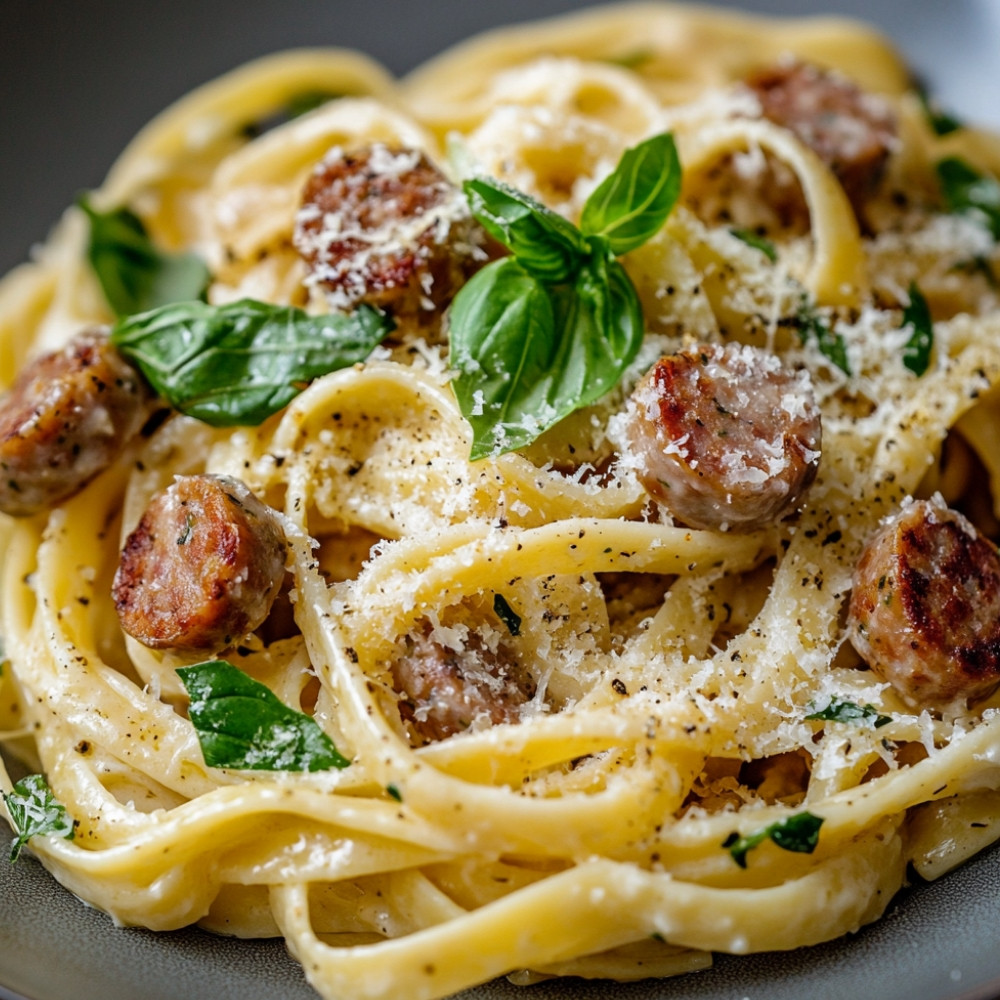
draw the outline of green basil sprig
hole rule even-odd
[[[46,835],[60,836],[66,839],[74,839],[74,826],[63,805],[56,800],[44,776],[39,774],[31,774],[14,784],[11,793],[3,793],[4,802],[17,835],[11,844],[10,861],[15,863],[22,849],[32,837]]]
[[[912,332],[903,350],[903,364],[918,377],[923,375],[929,366],[934,340],[933,324],[928,304],[915,282],[911,282],[909,289],[910,302],[903,310],[901,328],[912,327]]]
[[[138,366],[155,390],[175,409],[215,426],[254,426],[285,406],[313,379],[364,360],[393,327],[392,321],[366,305],[347,315],[310,316],[301,309],[246,299],[219,307],[198,301],[178,303],[123,319],[112,329],[110,339],[122,355]]]
[[[777,846],[785,850],[802,853],[812,853],[818,843],[819,831],[824,819],[805,811],[777,821],[759,830],[744,836],[734,832],[722,843],[722,847],[728,849],[734,861],[742,868],[747,868],[746,854],[767,839],[771,839]]]
[[[177,669],[177,673],[190,696],[189,717],[196,730],[206,764],[213,767],[249,770],[310,772],[346,767],[351,762],[338,752],[333,742],[312,718],[287,706],[268,688],[225,661],[219,660]]]
[[[473,428],[472,459],[522,448],[571,412],[593,403],[614,387],[640,348],[644,333],[641,305],[634,287],[617,257],[641,245],[661,228],[680,191],[681,171],[673,138],[666,134],[651,138],[625,153],[614,172],[597,187],[585,203],[579,228],[525,194],[486,177],[467,181],[464,186],[474,215],[487,230],[513,253],[479,271],[457,294],[450,309],[450,363],[456,374],[453,385],[459,408]]]
[[[936,163],[936,170],[947,210],[954,213],[971,214],[985,223],[995,240],[1000,240],[1000,181],[988,175],[980,173],[960,157],[948,157]]]
[[[94,210],[86,196],[80,196],[78,204],[90,221],[90,234],[87,255],[109,304],[119,317],[149,310],[170,303],[203,298],[211,276],[205,264],[195,253],[167,253],[160,250],[151,242],[143,222],[129,209],[121,208],[104,213]]]
[[[867,724],[877,729],[891,722],[892,717],[879,713],[874,706],[867,704],[862,706],[854,702],[833,698],[825,708],[813,712],[805,716],[806,720],[833,721],[842,723]]]

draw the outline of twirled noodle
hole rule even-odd
[[[647,340],[619,389],[518,452],[469,461],[471,435],[450,388],[442,325],[404,322],[367,362],[317,379],[282,412],[256,427],[219,431],[179,414],[127,446],[114,465],[52,511],[18,520],[1,515],[3,668],[1,721],[11,754],[42,770],[75,824],[74,840],[35,836],[30,848],[68,889],[123,923],[167,930],[195,922],[226,934],[283,936],[322,996],[437,998],[492,977],[671,975],[706,966],[710,952],[786,949],[837,937],[881,916],[911,863],[933,878],[997,838],[999,696],[951,710],[916,709],[860,662],[845,640],[844,610],[859,554],[880,520],[908,497],[941,492],[991,533],[1000,521],[1000,308],[997,243],[978,221],[942,211],[934,165],[947,155],[998,175],[1000,141],[969,128],[936,136],[897,57],[878,36],[850,22],[773,21],[678,6],[637,4],[494,33],[449,52],[400,82],[354,52],[310,50],[265,58],[195,92],[150,124],[127,149],[93,200],[98,208],[132,207],[160,247],[197,250],[212,270],[211,303],[253,298],[327,311],[291,241],[304,182],[329,149],[377,142],[419,150],[452,173],[488,172],[572,218],[628,146],[670,129],[685,169],[682,199],[658,235],[624,259],[645,308]],[[290,705],[311,714],[351,762],[349,768],[303,774],[206,767],[176,669],[198,657],[149,649],[122,634],[109,593],[121,546],[153,496],[181,475],[208,472],[237,476],[284,517],[295,625],[283,639],[251,635],[223,654]],[[819,476],[795,516],[752,533],[687,529],[656,509],[621,451],[624,397],[645,367],[684,344],[729,340],[766,347],[812,375],[824,422]],[[485,625],[496,594],[518,609],[520,628],[504,639],[533,682],[517,718],[414,746],[392,672],[408,640],[424,628],[454,641]],[[859,220],[833,169],[793,131],[762,118],[741,80],[787,55],[841,72],[893,109],[900,127],[885,178]],[[72,208],[36,257],[0,284],[0,386],[31,357],[112,316],[86,258],[87,224]],[[733,235],[745,200],[768,209],[752,170],[772,170],[805,210],[766,230],[780,251],[775,260]],[[934,363],[919,377],[904,367],[900,310],[916,282],[934,315]],[[725,846],[806,810],[823,823],[813,852],[790,852],[765,837],[742,868]],[[843,344],[851,375],[789,329],[804,303],[819,309]],[[884,725],[806,719],[832,699],[873,708]],[[341,94],[301,117],[262,129],[290,98],[313,90]]]

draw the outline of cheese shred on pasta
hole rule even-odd
[[[552,974],[629,979],[678,974],[710,965],[711,954],[790,949],[838,937],[880,917],[912,866],[932,879],[1000,837],[1000,695],[947,711],[916,710],[865,667],[846,639],[845,611],[857,558],[880,520],[909,498],[939,494],[995,539],[1000,528],[1000,253],[982,218],[944,210],[934,165],[955,156],[985,176],[1000,176],[1000,141],[969,127],[938,137],[899,57],[874,33],[842,20],[774,21],[670,5],[626,5],[485,35],[448,52],[399,82],[361,55],[332,49],[289,52],[253,63],[188,95],[141,131],[91,198],[96,209],[131,208],[160,248],[198,252],[211,270],[210,303],[251,299],[328,311],[292,241],[305,181],[330,150],[373,144],[421,151],[455,181],[474,173],[494,176],[577,222],[584,201],[630,147],[666,131],[675,136],[684,173],[681,197],[660,233],[622,260],[642,299],[647,340],[619,388],[518,451],[470,462],[471,431],[450,388],[446,320],[401,323],[366,362],[319,378],[261,426],[220,430],[175,413],[75,496],[40,516],[0,519],[2,563],[0,722],[9,754],[42,773],[75,825],[75,837],[34,836],[29,848],[66,888],[123,924],[166,930],[191,924],[242,937],[283,936],[321,996],[431,1000],[505,974],[524,984]],[[200,658],[148,649],[122,634],[109,591],[122,546],[152,496],[183,474],[235,475],[284,518],[294,625],[275,639],[250,634],[222,655],[324,729],[351,765],[312,773],[228,770],[206,766],[176,669]],[[793,516],[754,532],[695,530],[675,524],[647,495],[622,451],[621,415],[634,382],[659,357],[691,344],[729,341],[767,348],[811,376],[823,417],[823,449],[817,478]],[[899,130],[880,186],[859,216],[829,166],[796,133],[762,116],[744,79],[789,57],[840,73],[895,114]],[[88,221],[73,207],[35,257],[0,283],[0,389],[33,357],[113,317],[87,259]],[[465,732],[428,742],[416,738],[393,677],[395,665],[421,640],[464,653],[505,645],[531,684],[514,722],[472,717]],[[903,311],[916,284],[935,318],[932,362],[919,377],[905,367]],[[848,373],[793,323],[808,307],[845,350]],[[805,814],[823,820],[811,852],[767,834]],[[298,94],[340,94],[301,116],[271,123]],[[856,720],[806,718],[841,702],[869,713]],[[733,233],[748,227],[770,240],[774,258]]]

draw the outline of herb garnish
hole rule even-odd
[[[584,207],[579,228],[530,197],[490,178],[475,178],[464,185],[475,218],[513,254],[480,270],[457,294],[450,309],[451,366],[456,371],[453,386],[461,411],[473,428],[472,459],[523,448],[568,414],[593,403],[611,389],[637,354],[644,334],[641,306],[632,281],[616,258],[642,245],[662,227],[680,192],[681,172],[673,137],[664,133],[626,151],[614,172],[593,191]]]
[[[33,836],[53,835],[74,839],[74,824],[67,814],[65,807],[56,800],[44,776],[40,774],[31,774],[14,784],[11,793],[3,793],[4,802],[17,835],[11,845],[10,862],[16,862],[22,849]]]
[[[845,341],[841,334],[834,332],[828,324],[803,297],[797,316],[798,333],[803,345],[811,339],[815,340],[818,350],[837,367],[847,375],[851,374]]]
[[[196,730],[206,764],[212,767],[250,770],[311,772],[349,766],[350,761],[338,752],[332,741],[311,717],[286,705],[268,688],[225,661],[218,660],[177,669],[177,673],[190,696],[189,717]]]
[[[505,625],[512,636],[518,636],[520,633],[520,628],[522,619],[511,607],[505,598],[497,592],[494,597],[494,611]]]
[[[918,377],[925,373],[929,365],[934,339],[933,325],[928,304],[915,282],[911,282],[909,289],[910,302],[903,310],[901,328],[912,327],[912,332],[903,350],[903,364]]]
[[[936,169],[946,207],[949,212],[969,214],[980,219],[988,228],[994,239],[1000,240],[1000,182],[991,176],[980,173],[961,158],[950,157],[937,162]]]
[[[344,91],[337,92],[325,90],[307,90],[291,95],[286,101],[283,107],[271,114],[245,124],[240,131],[245,138],[252,139],[318,108],[329,101],[348,96]]]
[[[94,209],[85,195],[76,202],[88,217],[90,224],[88,258],[109,304],[118,316],[126,316],[175,302],[202,299],[211,277],[204,262],[194,253],[168,253],[160,250],[153,244],[141,219],[126,207],[103,213]]]
[[[864,723],[869,724],[874,728],[879,728],[891,722],[892,718],[886,715],[880,714],[876,708],[869,704],[862,706],[853,702],[833,698],[825,708],[813,712],[805,716],[807,720],[830,721],[845,723]]]
[[[200,302],[177,303],[121,320],[112,330],[110,338],[121,354],[138,366],[156,391],[175,409],[215,426],[256,425],[288,404],[308,382],[322,375],[363,361],[394,326],[385,315],[365,305],[348,315],[310,316],[301,309],[245,299],[219,307]]]
[[[386,786],[386,791],[389,797],[397,802],[402,803],[403,799],[402,794],[398,787],[395,784],[391,783]]]
[[[761,252],[772,262],[776,262],[778,256],[775,244],[769,239],[750,229],[736,227],[728,229],[730,234],[747,245]]]
[[[749,835],[742,836],[734,832],[722,843],[722,847],[728,849],[735,862],[742,868],[747,868],[746,854],[765,840],[770,839],[779,847],[785,850],[802,853],[812,853],[816,846],[823,819],[806,811],[777,821]]]
[[[945,136],[964,127],[963,122],[952,114],[942,110],[936,101],[930,95],[925,86],[918,86],[917,93],[926,119],[931,128],[937,136]]]

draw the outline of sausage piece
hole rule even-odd
[[[314,170],[305,187],[294,234],[295,246],[311,270],[305,283],[322,287],[332,308],[346,311],[364,303],[398,314],[414,315],[443,308],[467,277],[487,259],[481,247],[482,231],[472,218],[463,194],[418,150],[390,148],[378,143],[348,153],[335,147]]]
[[[1000,557],[992,543],[982,536],[966,518],[937,499],[911,502],[882,524],[867,545],[855,570],[848,624],[850,642],[877,677],[889,682],[907,702],[918,708],[943,707],[958,700],[984,698],[1000,685]]]
[[[400,713],[420,743],[434,742],[467,730],[474,722],[505,723],[519,721],[519,710],[534,695],[534,686],[525,680],[513,657],[505,654],[501,647],[496,652],[486,645],[477,632],[470,629],[463,648],[453,649],[430,638],[431,629],[428,623],[421,631],[407,637],[405,653],[395,661],[392,668],[394,687],[402,696]]]
[[[68,499],[113,462],[129,439],[138,432],[151,412],[153,395],[140,374],[121,358],[102,329],[88,329],[75,336],[64,348],[39,357],[23,369],[8,392],[0,400],[0,510],[15,516],[29,516]]]
[[[148,647],[215,653],[260,626],[266,618],[285,575],[286,539],[275,512],[258,500],[243,482],[230,477],[211,475],[179,476],[169,488],[154,497],[126,542],[111,591],[123,630]]]
[[[627,432],[641,483],[654,499],[685,524],[698,528],[748,531],[767,525],[793,509],[816,475],[820,456],[821,422],[808,373],[787,371],[774,354],[733,343],[723,347],[716,345],[696,347],[659,360],[636,387],[629,402]]]
[[[891,108],[883,99],[864,92],[844,77],[810,64],[789,61],[758,71],[745,81],[759,99],[764,117],[790,130],[831,168],[857,211],[874,190],[882,176],[886,162],[896,143],[897,123]]]

